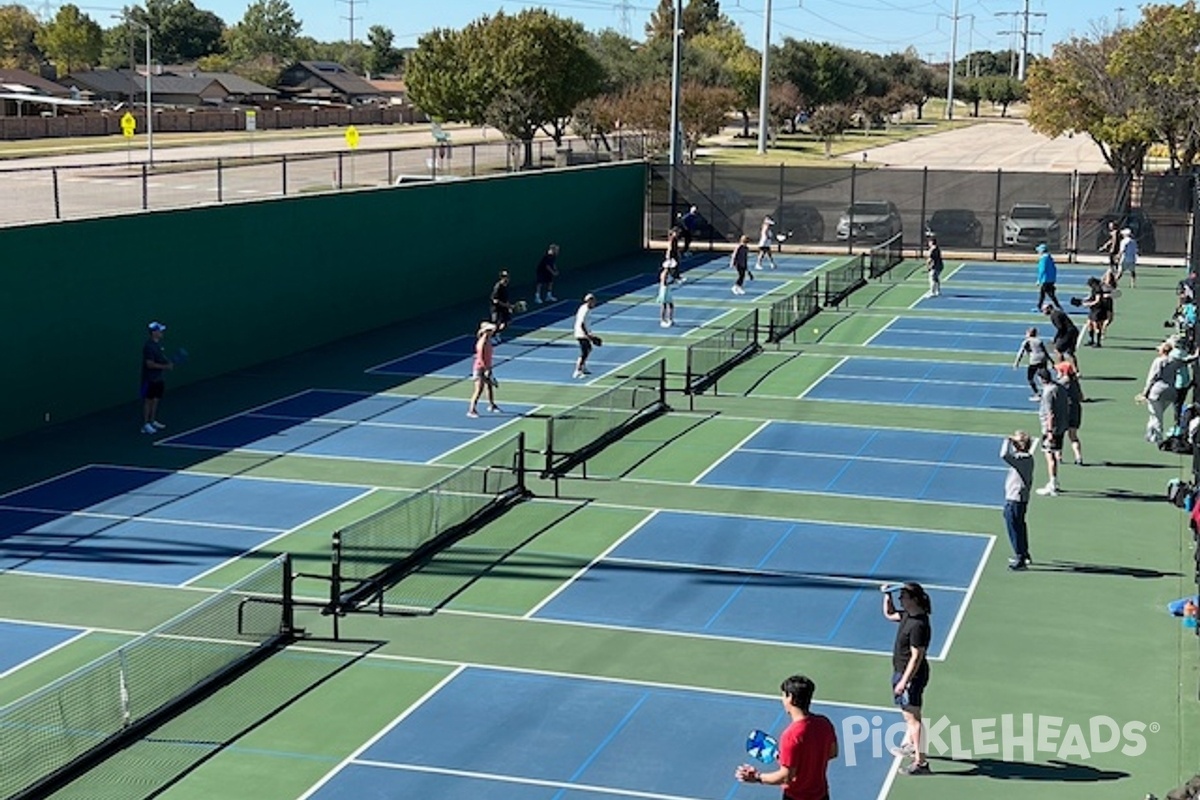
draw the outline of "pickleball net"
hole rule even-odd
[[[701,393],[715,385],[722,376],[760,351],[758,309],[754,309],[730,323],[688,346],[686,353],[685,393],[692,395]]]
[[[769,343],[776,344],[795,332],[799,327],[819,313],[822,307],[819,286],[819,278],[814,277],[801,286],[798,290],[785,297],[773,302],[769,310],[767,339]]]
[[[457,469],[426,489],[409,496],[335,532],[332,539],[331,594],[326,611],[338,616],[361,609],[377,600],[382,613],[385,594],[390,587],[442,549],[476,530],[528,495],[525,478],[524,433],[518,433],[468,464]]]
[[[878,278],[886,274],[893,268],[904,261],[903,248],[903,233],[897,233],[886,241],[871,248],[866,257],[868,276],[873,279]]]
[[[283,554],[246,577],[136,639],[0,709],[0,797],[18,800],[44,797],[192,705],[294,639],[290,557]]]
[[[610,388],[579,404],[550,416],[547,420],[545,462],[541,478],[558,478],[566,474],[641,424],[669,410],[666,400],[666,376],[665,359],[659,359]]]

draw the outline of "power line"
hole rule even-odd
[[[355,16],[355,10],[356,4],[360,4],[365,5],[369,0],[335,0],[335,2],[348,5],[348,15],[340,18],[349,22],[349,41],[352,45],[355,41],[355,22],[363,18]]]

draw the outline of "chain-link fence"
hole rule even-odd
[[[1192,180],[1187,176],[1144,176],[1122,179],[1111,173],[980,172],[921,169],[866,169],[850,164],[841,167],[704,165],[676,169],[674,176],[666,165],[653,167],[648,223],[652,238],[661,238],[672,222],[694,204],[705,221],[696,238],[713,243],[734,241],[742,233],[756,239],[763,217],[770,215],[789,244],[821,250],[861,250],[901,233],[905,248],[919,250],[928,231],[935,233],[944,249],[974,251],[996,258],[1007,252],[1026,253],[1043,241],[1057,252],[1071,255],[1096,254],[1105,240],[1109,220],[1132,229],[1144,256],[1188,257],[1191,248]]]
[[[0,226],[92,217],[307,194],[512,172],[524,169],[524,144],[499,141],[477,144],[278,155],[172,160],[166,153],[152,165],[120,156],[108,163],[75,166],[0,168]],[[603,140],[564,139],[560,147],[550,140],[532,142],[532,169],[542,169],[644,158],[646,145],[642,136],[624,135]]]

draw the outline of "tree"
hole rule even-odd
[[[574,109],[582,100],[600,93],[604,77],[602,67],[589,50],[582,24],[557,17],[541,9],[530,9],[513,16],[502,13],[481,17],[460,32],[438,29],[422,37],[407,66],[406,78],[413,101],[434,118],[491,124],[525,145],[524,167],[532,166],[532,138],[538,129],[544,130],[560,144]]]
[[[697,148],[701,140],[720,131],[726,116],[737,101],[736,94],[730,89],[687,82],[681,88],[680,125],[684,148],[684,159],[694,163]],[[656,81],[632,87],[614,100],[615,114],[626,127],[643,131],[647,136],[647,144],[652,150],[663,151],[669,146],[670,122],[670,82]]]
[[[297,53],[297,41],[301,27],[288,0],[254,0],[248,7],[242,19],[230,32],[229,43],[232,54],[237,61],[250,61],[262,56],[269,56],[277,62],[293,60]]]
[[[1200,110],[1196,103],[1196,87],[1200,78],[1200,68],[1196,55],[1200,50],[1200,15],[1193,0],[1180,5],[1151,5],[1143,7],[1143,18],[1136,26],[1122,31],[1118,45],[1109,62],[1109,72],[1137,88],[1142,106],[1147,113],[1158,139],[1166,144],[1172,170],[1186,171],[1195,163],[1200,152]]]
[[[761,55],[748,46],[740,29],[733,25],[711,24],[705,32],[697,35],[689,41],[685,55],[692,57],[705,53],[719,73],[711,80],[692,69],[684,70],[687,78],[698,82],[730,88],[738,96],[736,107],[743,119],[743,136],[749,136],[750,110],[758,107],[761,78]]]
[[[219,52],[222,48],[222,36],[226,26],[219,16],[209,11],[198,9],[191,0],[146,0],[144,12],[138,15],[138,22],[148,22],[153,32],[154,57],[161,63],[172,64],[191,62],[208,55]]]
[[[1109,166],[1119,174],[1140,174],[1144,157],[1153,140],[1153,123],[1138,105],[1136,93],[1127,81],[1109,72],[1108,64],[1119,43],[1119,35],[1100,31],[1089,38],[1075,38],[1055,46],[1052,57],[1031,65],[1026,84],[1029,100],[1028,121],[1033,129],[1052,138],[1067,132],[1085,133],[1096,143]]]
[[[798,114],[804,104],[804,99],[795,85],[789,82],[769,84],[768,93],[768,111],[770,123],[778,130],[787,129],[790,133],[795,133],[795,122]]]
[[[728,18],[722,17],[718,0],[688,0],[681,13],[681,25],[685,39],[707,32],[717,27],[725,27],[733,24]],[[660,0],[645,27],[646,42],[657,40],[671,41],[674,27],[674,12],[676,0]]]
[[[0,7],[0,68],[15,69],[22,69],[36,73],[43,58],[42,52],[35,39],[41,27],[36,17],[22,5],[12,4]]]
[[[663,43],[651,42],[642,45],[610,28],[588,38],[587,47],[604,71],[603,91],[607,94],[617,95],[632,86],[657,78],[666,78],[670,71],[670,50]]]
[[[103,33],[98,24],[72,4],[62,5],[54,19],[38,32],[36,39],[38,45],[55,64],[57,72],[60,77],[79,67],[89,67],[99,63],[103,47]]]
[[[971,116],[978,117],[980,103],[983,98],[983,93],[981,84],[983,79],[977,79],[973,78],[968,80],[960,80],[955,82],[955,98],[964,102],[972,105],[972,111]]]
[[[365,70],[372,75],[381,75],[391,73],[398,69],[403,61],[403,57],[399,50],[394,47],[394,34],[391,29],[381,25],[374,25],[369,28],[367,37],[369,45],[365,60]]]
[[[809,122],[810,130],[823,141],[826,159],[831,157],[832,140],[835,135],[839,135],[853,125],[853,112],[851,108],[843,104],[834,104],[818,108],[811,116]]]
[[[982,81],[981,88],[985,98],[990,101],[1001,106],[1001,117],[1006,116],[1007,111],[1010,104],[1024,99],[1027,95],[1024,85],[1017,79],[1006,76],[993,76]]]

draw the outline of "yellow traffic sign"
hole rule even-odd
[[[120,121],[120,125],[125,138],[132,138],[136,130],[137,122],[135,118],[130,112],[126,112],[122,117]]]
[[[346,129],[345,135],[345,139],[350,149],[356,149],[359,143],[360,135],[356,127],[352,125]]]

